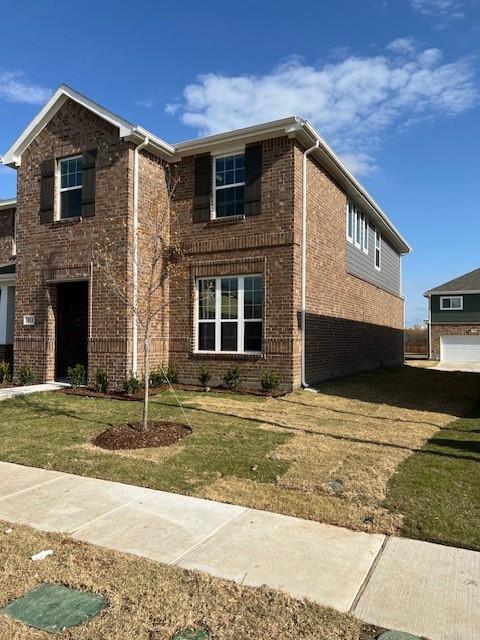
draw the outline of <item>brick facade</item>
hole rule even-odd
[[[459,323],[455,324],[446,324],[431,324],[431,344],[430,348],[431,358],[435,360],[440,360],[440,340],[441,336],[448,336],[475,335],[480,333],[480,324],[463,324]]]
[[[397,365],[403,362],[404,350],[403,339],[404,315],[404,302],[402,298],[348,273],[346,267],[346,195],[315,161],[309,158],[307,171],[308,191],[307,302],[306,335],[306,381],[313,383],[330,378],[386,366]],[[296,234],[298,250],[296,264],[300,265],[301,209],[301,196],[297,199]],[[301,185],[302,159],[302,150],[296,145],[296,185]],[[297,308],[300,308],[300,275],[298,266],[297,271]]]
[[[197,383],[200,367],[207,362],[213,376],[212,384],[218,383],[227,370],[236,364],[240,367],[243,386],[258,387],[262,370],[267,369],[278,372],[283,387],[291,388],[296,384],[293,378],[294,328],[295,320],[293,307],[294,213],[294,193],[293,184],[294,158],[292,141],[285,138],[264,141],[261,195],[262,213],[240,221],[223,219],[193,224],[194,168],[194,156],[186,157],[178,165],[178,183],[174,205],[174,223],[178,229],[180,241],[186,252],[186,273],[173,279],[170,285],[171,314],[170,358],[178,367],[180,378],[186,382]],[[194,354],[194,290],[196,278],[205,276],[262,274],[265,289],[263,351],[261,356],[248,355]]]
[[[263,369],[278,372],[283,389],[298,388],[301,383],[300,297],[301,293],[302,150],[295,140],[286,136],[262,141],[261,213],[242,220],[223,219],[193,223],[195,156],[186,156],[171,165],[143,150],[139,154],[138,300],[144,300],[156,217],[162,219],[162,233],[183,248],[182,264],[155,294],[161,312],[153,324],[151,366],[175,362],[181,382],[196,383],[201,365],[207,363],[213,375],[212,385],[219,382],[227,369],[238,363],[244,387],[258,387]],[[98,366],[106,369],[112,383],[119,385],[132,367],[133,181],[134,145],[119,139],[118,129],[69,99],[23,153],[18,171],[15,372],[24,364],[34,365],[37,381],[53,379],[55,369],[56,284],[81,279],[89,281],[89,376],[91,381]],[[315,162],[308,160],[307,378],[311,382],[403,361],[403,300],[346,272],[345,194]],[[194,291],[197,277],[262,274],[264,285],[263,348],[262,355],[197,354],[194,347]],[[95,216],[41,224],[39,216],[41,162],[77,154],[97,148]],[[137,367],[142,373],[143,331],[139,322]],[[35,326],[24,328],[22,319],[25,314],[35,314]],[[173,200],[169,208],[168,185],[176,184]],[[107,255],[110,274],[100,267]],[[122,296],[111,283],[112,270]]]
[[[15,251],[14,232],[14,222],[15,208],[5,209],[0,211],[0,265],[2,266],[10,263],[13,259]]]
[[[89,366],[91,376],[99,366],[106,369],[112,381],[118,382],[125,377],[129,350],[128,309],[112,291],[95,262],[98,254],[114,245],[115,253],[110,251],[119,280],[127,280],[128,223],[131,206],[130,178],[132,151],[129,145],[119,140],[117,129],[71,100],[67,101],[22,155],[22,163],[17,172],[17,251],[15,340],[14,344],[15,376],[22,365],[33,365],[37,381],[52,380],[55,374],[55,335],[56,283],[72,280],[88,280],[90,297]],[[41,225],[39,215],[40,191],[40,167],[43,160],[80,154],[88,149],[97,149],[97,158],[95,216],[91,218],[66,220]],[[24,327],[22,321],[24,314],[34,314],[36,326]]]

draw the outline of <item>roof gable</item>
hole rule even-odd
[[[432,294],[441,293],[480,292],[480,268],[451,280],[428,291],[424,294],[427,296]]]
[[[69,98],[119,129],[119,138],[135,139],[137,137],[142,141],[145,137],[149,137],[154,145],[165,152],[165,156],[174,153],[173,147],[154,135],[120,117],[66,85],[62,84],[3,156],[0,161],[7,166],[20,166],[22,153],[51,120]]]

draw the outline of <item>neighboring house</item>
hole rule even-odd
[[[443,284],[428,291],[424,295],[429,298],[429,348],[430,358],[447,362],[480,362],[480,268]]]
[[[153,363],[175,362],[181,382],[196,382],[201,365],[207,363],[217,381],[229,367],[239,364],[244,386],[258,386],[263,370],[276,371],[285,390],[358,371],[399,364],[403,361],[404,302],[401,289],[401,256],[411,249],[387,217],[308,122],[294,117],[172,145],[115,115],[63,84],[3,157],[3,163],[17,169],[16,256],[14,351],[15,372],[24,364],[32,364],[39,381],[64,376],[69,365],[84,363],[91,381],[98,366],[106,369],[112,382],[119,384],[130,370],[141,374],[141,344],[129,306],[109,288],[92,257],[96,245],[116,242],[112,259],[131,296],[138,295],[132,282],[135,245],[132,219],[150,207],[165,211],[164,177],[167,165],[178,181],[173,202],[172,225],[184,250],[186,270],[174,276],[160,294],[170,305],[155,329]],[[2,255],[3,264],[10,264],[14,230]],[[138,238],[138,263],[142,262],[142,241]]]

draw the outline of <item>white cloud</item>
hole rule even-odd
[[[140,106],[146,108],[152,108],[154,105],[154,100],[151,98],[147,98],[145,99],[141,99],[136,101],[137,106]]]
[[[43,103],[49,98],[52,93],[50,89],[28,81],[22,72],[0,72],[0,97],[9,102],[33,104],[39,104]]]
[[[453,18],[458,19],[464,17],[464,3],[460,0],[409,0],[411,8],[415,11],[424,15],[448,18]]]
[[[473,66],[468,59],[443,64],[441,52],[437,49],[417,50],[412,39],[403,37],[390,43],[385,54],[368,57],[350,56],[343,60],[316,66],[307,65],[300,58],[293,58],[281,64],[265,75],[251,75],[229,76],[212,73],[200,76],[196,82],[185,87],[182,101],[167,106],[167,112],[180,118],[184,124],[195,127],[201,135],[206,135],[292,115],[297,115],[309,119],[336,150],[359,172],[368,173],[374,169],[374,162],[371,155],[381,142],[387,130],[400,129],[426,118],[457,114],[476,104],[478,92],[474,82]]]

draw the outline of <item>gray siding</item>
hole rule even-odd
[[[480,323],[480,294],[459,294],[451,293],[450,295],[462,295],[463,299],[463,310],[459,311],[444,311],[440,310],[440,295],[431,295],[431,301],[432,323],[443,323],[447,324],[454,323],[464,323],[469,324],[476,323]]]
[[[375,251],[375,232],[373,227],[369,223],[369,237],[368,254],[365,254],[362,249],[358,248],[347,240],[347,270],[351,273],[360,277],[376,285],[381,288],[398,295],[401,295],[401,258],[399,253],[382,237],[381,271],[375,269],[374,259]]]

